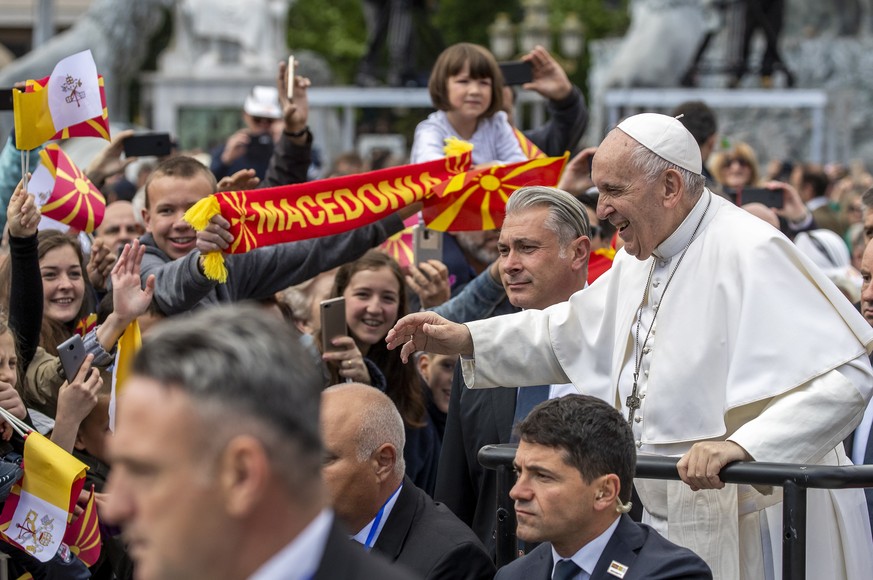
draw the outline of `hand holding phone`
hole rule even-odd
[[[348,335],[346,320],[345,303],[345,298],[341,296],[330,299],[321,301],[320,306],[321,317],[322,351],[325,352],[343,350],[343,348],[332,344],[332,340],[337,337]]]
[[[288,100],[293,100],[293,96],[295,80],[295,66],[294,55],[289,55],[286,72],[286,78],[287,96]]]
[[[65,377],[68,382],[72,382],[76,376],[85,358],[86,354],[82,337],[77,334],[72,336],[57,347],[59,357]]]

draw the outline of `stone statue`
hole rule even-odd
[[[677,87],[683,75],[693,61],[698,46],[707,30],[706,8],[700,0],[631,0],[631,25],[611,63],[603,85],[608,88],[653,87]]]
[[[167,73],[208,76],[234,69],[245,72],[274,74],[277,61],[287,57],[286,29],[289,0],[249,0],[243,3],[236,0],[178,0],[175,4],[175,18],[174,37],[171,47],[161,55],[160,70]]]
[[[173,0],[93,0],[91,6],[71,28],[53,37],[49,42],[0,69],[0,86],[12,86],[15,82],[48,76],[57,62],[70,55],[88,49],[92,51],[99,72],[104,75],[109,111],[123,111],[122,105],[124,101],[120,87],[125,86],[128,80],[138,74],[142,63],[147,54],[149,40],[161,26],[165,12],[163,8],[173,5]]]

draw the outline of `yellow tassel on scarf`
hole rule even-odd
[[[213,194],[200,200],[185,212],[183,219],[189,223],[196,231],[203,231],[208,225],[212,217],[220,214],[221,210],[219,202]],[[228,273],[224,263],[224,257],[222,252],[211,252],[203,256],[203,268],[205,276],[210,279],[222,283],[226,282]]]
[[[472,151],[474,147],[470,142],[454,137],[447,137],[445,140],[444,152],[447,157],[459,156],[467,152]]]

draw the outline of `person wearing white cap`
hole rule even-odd
[[[274,147],[271,130],[273,123],[282,118],[282,109],[280,105],[278,90],[275,86],[255,86],[247,96],[244,103],[242,117],[245,127],[231,135],[224,144],[219,145],[211,152],[212,158],[210,169],[218,180],[231,175],[242,169],[254,169],[257,177],[263,181]]]
[[[735,460],[848,465],[841,441],[860,420],[873,387],[873,372],[866,354],[873,348],[873,330],[824,274],[781,233],[705,188],[699,147],[689,132],[673,117],[649,113],[630,117],[608,134],[593,158],[592,179],[600,192],[597,215],[616,226],[624,243],[609,272],[562,304],[457,326],[427,311],[402,318],[388,334],[389,347],[402,346],[404,356],[421,349],[442,354],[460,353],[467,387],[573,383],[579,390],[616,405],[631,424],[638,453],[679,457],[680,482],[637,480],[646,520],[675,542],[695,550],[712,567],[716,578],[760,579],[779,576],[779,508],[763,511],[781,501],[781,489],[726,485],[717,476],[723,466]],[[873,553],[863,496],[858,490],[810,490],[807,563],[807,578],[867,578],[873,566]]]

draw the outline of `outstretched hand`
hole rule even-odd
[[[141,265],[145,250],[138,240],[134,240],[132,244],[125,245],[111,273],[113,298],[113,310],[126,325],[146,312],[152,302],[155,286],[155,275],[150,275],[146,281],[145,288],[142,287],[141,276]]]
[[[442,304],[451,298],[451,289],[449,283],[449,275],[448,268],[440,260],[428,260],[417,265],[410,263],[408,269],[408,273],[405,278],[410,289],[418,295],[423,308],[430,308]]]
[[[568,162],[557,186],[557,188],[572,194],[577,195],[584,193],[590,188],[594,186],[593,180],[591,178],[591,163],[598,147],[589,147],[581,151]]]
[[[435,354],[462,355],[473,355],[473,342],[469,329],[464,325],[452,322],[432,312],[420,312],[408,315],[400,319],[388,333],[386,337],[387,347],[392,350],[402,345],[401,358],[404,363],[408,362],[410,355],[417,351],[424,351]]]
[[[217,188],[218,192],[251,190],[256,188],[260,182],[254,169],[242,169],[229,176],[226,176],[218,181]]]

